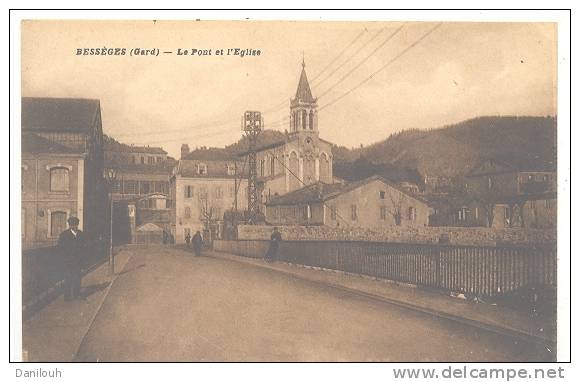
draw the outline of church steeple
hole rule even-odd
[[[317,119],[317,99],[313,97],[310,87],[305,69],[304,57],[302,63],[302,69],[298,85],[294,99],[291,100],[290,105],[290,132],[295,133],[303,131],[308,132],[318,132]]]

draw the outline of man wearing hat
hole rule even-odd
[[[81,297],[81,288],[82,272],[81,274],[82,261],[85,251],[85,241],[83,232],[78,229],[79,221],[78,217],[69,217],[68,222],[69,228],[60,234],[58,242],[58,247],[63,257],[63,262],[65,274],[64,287],[64,299],[67,301]]]

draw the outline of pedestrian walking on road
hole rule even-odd
[[[58,248],[63,258],[63,263],[65,275],[64,284],[64,298],[67,302],[73,299],[81,298],[82,272],[83,259],[85,255],[86,247],[84,233],[78,229],[79,221],[78,217],[69,217],[68,222],[69,228],[61,233],[58,240]]]
[[[203,243],[203,239],[200,233],[200,231],[196,231],[192,239],[192,242],[194,250],[196,256],[201,256],[202,249]]]
[[[189,232],[187,232],[185,236],[186,247],[189,248],[190,246],[191,237]]]
[[[278,227],[274,227],[270,240],[270,245],[264,257],[265,261],[270,262],[276,261],[276,257],[279,246],[279,243],[282,239],[281,235],[277,228]]]

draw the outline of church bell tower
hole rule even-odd
[[[291,100],[290,105],[290,134],[297,134],[307,136],[318,136],[317,100],[312,95],[305,69],[305,64],[303,59],[302,64],[302,70],[297,90],[294,99]]]

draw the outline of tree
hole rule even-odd
[[[387,209],[388,213],[393,216],[396,225],[399,226],[402,224],[403,216],[402,205],[403,207],[404,196],[401,192],[397,192],[397,196],[395,196],[390,192],[388,192],[389,198],[391,202],[391,208]]]

